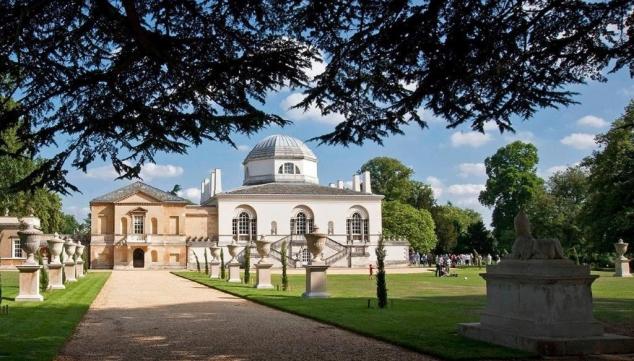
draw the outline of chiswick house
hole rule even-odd
[[[322,257],[332,267],[365,267],[376,261],[375,249],[382,233],[381,203],[383,196],[372,193],[369,171],[352,177],[352,186],[345,186],[343,180],[325,186],[319,184],[317,156],[301,141],[290,136],[274,135],[261,140],[243,160],[244,176],[243,185],[234,189],[223,191],[221,169],[214,169],[208,177],[201,182],[201,204],[193,204],[185,199],[142,182],[136,182],[96,198],[90,202],[91,216],[91,238],[90,251],[92,268],[141,269],[196,267],[196,257],[202,264],[206,253],[211,261],[208,248],[216,244],[224,248],[233,242],[244,246],[263,237],[272,243],[270,257],[276,266],[280,266],[282,241],[286,241],[288,262],[291,267],[300,267],[311,260],[304,235],[318,227],[320,232],[329,235]],[[405,241],[386,240],[386,265],[403,265],[407,263],[409,244]],[[244,253],[243,247],[238,259],[243,259]],[[252,257],[258,257],[254,249]]]

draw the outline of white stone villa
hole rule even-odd
[[[345,188],[343,180],[325,187],[319,184],[317,157],[301,140],[283,135],[273,135],[262,140],[252,149],[243,162],[244,170],[243,186],[227,191],[222,190],[221,169],[216,169],[201,184],[201,199],[199,205],[141,182],[137,182],[94,199],[90,203],[92,220],[91,241],[91,267],[123,269],[146,268],[196,268],[196,257],[204,267],[205,252],[210,262],[212,257],[208,248],[217,242],[224,249],[225,261],[231,258],[224,246],[236,241],[242,246],[262,237],[272,242],[271,259],[276,267],[280,266],[280,250],[283,240],[288,242],[289,267],[299,267],[310,260],[304,235],[318,226],[320,232],[329,235],[323,258],[328,265],[336,267],[365,267],[376,262],[375,249],[382,232],[381,203],[384,196],[372,194],[369,172],[353,176],[351,189]],[[403,240],[386,242],[386,265],[407,265],[409,244]],[[257,262],[257,253],[252,249],[252,263]],[[244,250],[238,257],[243,260]]]

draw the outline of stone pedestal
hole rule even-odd
[[[60,263],[54,264],[52,263],[48,265],[48,289],[56,290],[57,289],[65,289],[63,282],[63,265]]]
[[[308,265],[304,266],[306,270],[306,289],[302,296],[309,298],[326,298],[330,296],[327,292],[327,283],[326,285],[327,277],[326,271],[329,267],[329,266],[321,264],[315,265]]]
[[[228,282],[233,283],[241,283],[240,274],[240,264],[237,262],[232,262],[227,264],[227,266],[229,273],[229,278]]]
[[[76,276],[76,267],[75,262],[71,261],[72,262],[65,262],[64,265],[64,271],[66,279],[66,282],[75,282],[77,281]]]
[[[78,279],[85,277],[84,272],[84,261],[80,260],[79,259],[76,263],[75,267],[76,277]]]
[[[255,265],[256,269],[256,288],[261,289],[271,289],[274,287],[271,283],[271,268],[274,264],[266,263],[258,263]]]
[[[210,264],[210,279],[219,279],[220,277],[220,269],[221,263],[216,261],[212,261]]]
[[[589,267],[576,265],[571,260],[520,260],[504,259],[499,265],[487,266],[487,274],[480,274],[487,282],[487,302],[479,323],[463,324],[459,325],[459,333],[467,337],[504,346],[552,356],[604,353],[634,352],[634,339],[617,335],[605,334],[602,326],[593,318],[591,285],[598,276],[591,275]]]
[[[16,267],[19,271],[19,293],[15,300],[17,302],[40,302],[44,300],[40,292],[40,271],[43,267],[39,265],[25,264],[17,266]]]
[[[617,277],[632,277],[632,275],[630,272],[629,260],[625,257],[621,257],[620,259],[615,260],[615,272],[614,276]]]

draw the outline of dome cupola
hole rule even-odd
[[[317,170],[317,159],[314,153],[300,140],[296,138],[284,135],[273,135],[263,139],[253,147],[243,162],[245,175],[243,185],[250,185],[274,182],[313,183],[318,183]]]

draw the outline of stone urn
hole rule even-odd
[[[77,261],[82,260],[83,260],[82,258],[85,247],[84,245],[83,245],[79,242],[77,242],[76,245],[76,252],[75,250],[76,259]]]
[[[60,257],[61,253],[64,249],[64,240],[60,239],[58,234],[55,233],[54,237],[48,240],[47,241],[49,252],[51,257],[50,264],[61,264]]]
[[[624,243],[623,239],[619,239],[619,241],[618,242],[614,244],[618,259],[623,259],[625,258],[624,255],[627,251],[628,247],[628,243]]]
[[[264,262],[268,257],[270,253],[270,250],[271,242],[268,241],[263,238],[265,237],[261,237],[260,239],[255,241],[257,251],[261,259],[260,259],[259,263],[264,263]]]
[[[313,232],[305,235],[309,252],[312,254],[311,264],[319,264],[323,263],[321,255],[326,245],[327,235],[323,233],[319,233],[318,227],[314,227]]]
[[[17,232],[20,239],[20,249],[27,254],[27,258],[24,264],[29,265],[37,265],[37,263],[34,256],[38,249],[40,245],[40,241],[39,236],[43,234],[43,232],[35,228],[33,223],[27,223],[26,228]]]
[[[211,254],[213,258],[214,261],[218,261],[220,257],[220,252],[221,248],[217,246],[212,246],[214,247],[210,247]]]
[[[76,245],[71,238],[67,239],[64,245],[65,253],[67,257],[66,260],[67,263],[74,263],[74,259],[73,257],[76,251]]]
[[[235,257],[238,255],[238,249],[240,246],[236,244],[232,243],[232,244],[227,245],[228,251],[232,258],[231,259],[228,263],[232,263],[236,261]]]

